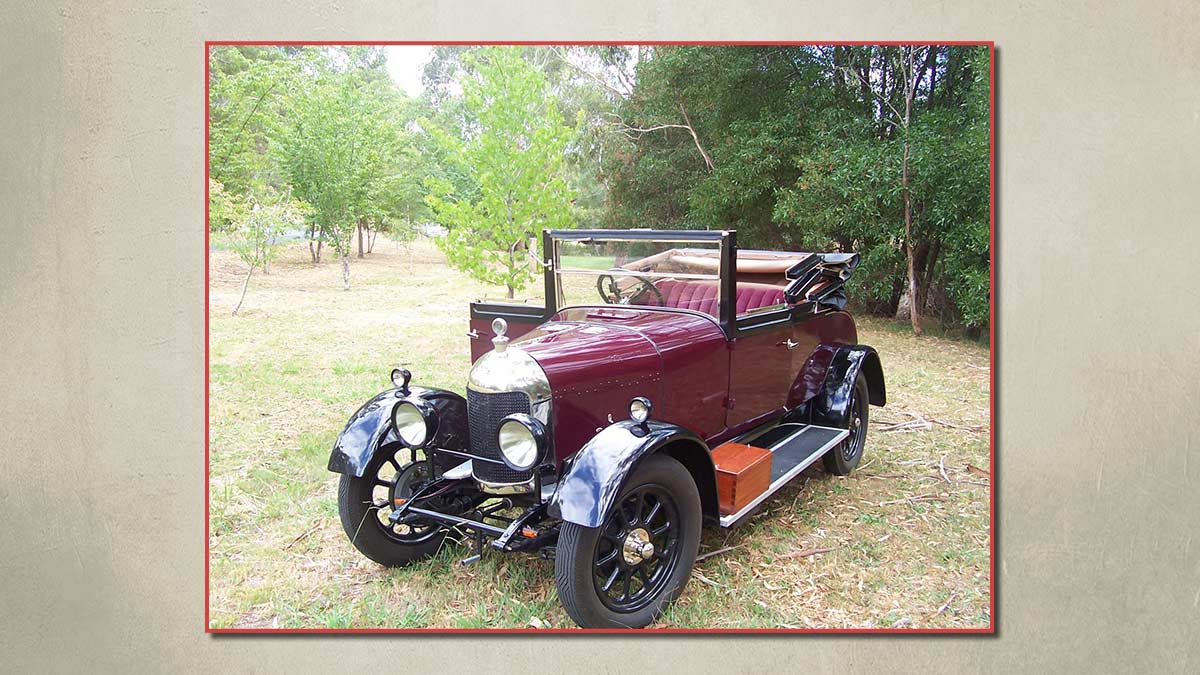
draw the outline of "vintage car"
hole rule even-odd
[[[876,350],[858,343],[855,321],[845,310],[844,286],[858,262],[857,254],[738,251],[735,231],[568,230],[544,232],[538,262],[544,272],[544,305],[476,302],[470,306],[471,369],[464,394],[413,384],[408,370],[392,370],[392,386],[356,411],[335,443],[327,468],[341,474],[338,502],[343,528],[357,550],[382,565],[399,566],[436,553],[451,530],[473,545],[472,563],[486,551],[535,552],[553,559],[559,599],[570,617],[582,627],[645,627],[685,589],[698,551],[702,524],[730,528],[744,522],[763,502],[819,459],[831,474],[846,475],[861,461],[867,430],[868,406],[885,404],[884,376]]]

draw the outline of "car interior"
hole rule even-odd
[[[822,268],[822,255],[806,253],[784,253],[760,251],[738,251],[735,312],[739,315],[749,314],[783,305],[816,300],[835,282]],[[667,277],[653,280],[654,294],[648,288],[633,299],[634,304],[646,304],[699,311],[716,317],[719,309],[719,284],[717,280]],[[719,270],[719,255],[712,250],[673,249],[621,266],[632,271],[661,273],[676,273],[681,275],[716,274]]]

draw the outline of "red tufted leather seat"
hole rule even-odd
[[[664,306],[694,310],[717,316],[719,293],[717,281],[682,280],[668,279],[657,282],[657,286],[663,297]],[[742,314],[753,309],[784,303],[783,287],[768,284],[743,282],[736,285],[736,298],[737,314]]]

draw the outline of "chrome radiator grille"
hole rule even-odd
[[[531,409],[528,395],[522,392],[482,393],[467,388],[467,398],[470,454],[483,458],[503,461],[497,442],[497,432],[501,420],[508,415],[518,413],[530,413]],[[473,468],[476,478],[487,482],[508,484],[528,481],[533,475],[532,471],[519,472],[511,470],[507,465],[488,462],[474,462]]]

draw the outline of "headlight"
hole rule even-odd
[[[646,422],[651,415],[652,405],[648,398],[641,397],[637,397],[631,400],[629,412],[632,420],[640,424]]]
[[[404,391],[407,393],[408,384],[412,377],[411,372],[406,369],[401,369],[397,368],[392,370],[390,378],[394,386]]]
[[[509,468],[518,471],[526,471],[536,466],[543,458],[547,443],[544,427],[540,421],[526,414],[513,414],[502,420],[498,430],[498,443],[502,457]]]
[[[399,437],[408,447],[417,448],[425,446],[433,437],[437,425],[436,412],[427,402],[420,400],[410,400],[406,399],[397,404],[393,412],[393,421]]]

